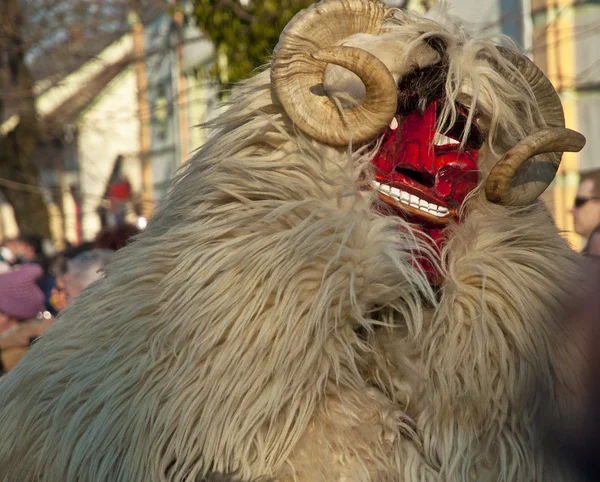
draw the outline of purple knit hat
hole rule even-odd
[[[35,282],[43,275],[43,270],[39,265],[33,264],[28,264],[5,273],[0,274],[0,311],[12,317],[20,320],[24,320],[35,317],[39,311],[43,310],[45,298],[43,292]]]

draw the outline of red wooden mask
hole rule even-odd
[[[431,236],[439,247],[443,242],[443,229],[451,222],[459,222],[459,210],[467,194],[476,187],[478,180],[477,158],[483,137],[474,122],[471,127],[468,137],[461,148],[465,126],[467,122],[467,113],[458,106],[456,123],[442,135],[435,130],[442,103],[439,99],[427,105],[423,112],[416,110],[404,117],[396,115],[385,135],[380,149],[372,161],[375,167],[375,180],[372,187],[377,191],[381,201]]]

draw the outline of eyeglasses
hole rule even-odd
[[[581,197],[577,196],[574,201],[574,208],[579,208],[581,207],[589,201],[592,200],[599,200],[600,198],[600,197]]]

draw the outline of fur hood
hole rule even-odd
[[[180,172],[163,206],[135,242],[117,252],[104,277],[83,292],[25,357],[22,363],[0,382],[0,482],[194,482],[235,472],[243,481],[265,477],[283,481],[514,481],[567,480],[544,460],[539,448],[544,432],[535,419],[545,410],[557,410],[556,390],[569,378],[570,354],[557,351],[565,337],[561,327],[563,302],[578,274],[578,259],[559,235],[541,203],[520,209],[491,205],[479,189],[465,204],[465,221],[451,229],[441,258],[404,220],[374,211],[375,195],[365,188],[373,176],[369,164],[375,146],[343,150],[324,146],[295,131],[273,97],[266,72],[239,87],[228,110],[217,122],[211,139]],[[446,281],[438,288],[431,287],[415,259],[428,255],[444,272]]]

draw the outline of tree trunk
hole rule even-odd
[[[50,238],[49,217],[47,207],[40,184],[40,173],[36,160],[36,153],[39,136],[32,77],[25,63],[25,57],[21,35],[22,17],[17,0],[1,0],[0,5],[0,52],[5,52],[4,65],[0,65],[1,79],[0,89],[4,92],[0,98],[0,122],[6,121],[12,113],[18,115],[20,120],[16,127],[3,136],[0,133],[0,190],[14,209],[16,221],[22,234],[35,235],[45,238]],[[11,104],[14,108],[8,109]]]

